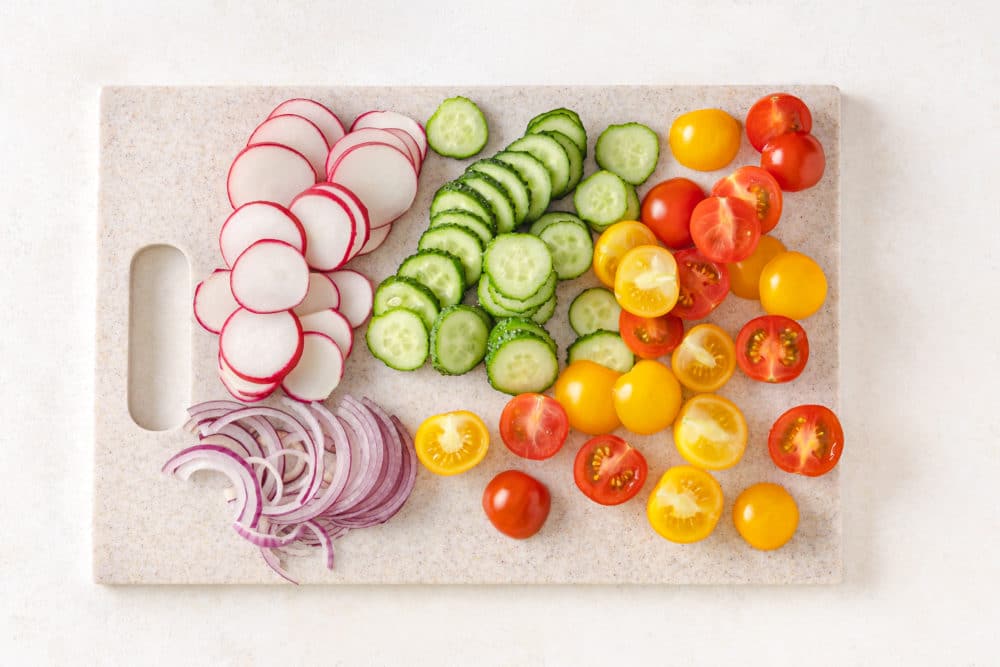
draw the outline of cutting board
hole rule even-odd
[[[531,116],[561,105],[579,111],[592,143],[584,172],[594,172],[593,144],[604,126],[638,120],[665,136],[673,117],[693,109],[718,106],[741,120],[752,103],[774,88],[713,86],[564,87],[118,87],[102,90],[101,125],[93,570],[96,582],[115,584],[280,583],[255,550],[229,528],[231,509],[223,500],[221,483],[209,476],[184,483],[159,472],[167,457],[195,440],[181,429],[186,404],[226,396],[215,374],[216,340],[193,322],[189,305],[194,285],[220,263],[216,233],[230,210],[224,187],[228,166],[256,125],[284,98],[306,96],[325,102],[348,124],[364,110],[386,107],[426,120],[443,98],[460,93],[477,100],[489,120],[490,138],[483,155],[490,155],[520,136]],[[834,583],[841,578],[841,517],[839,471],[814,480],[781,472],[769,460],[765,442],[772,421],[789,407],[809,402],[839,408],[839,90],[828,86],[788,86],[813,109],[814,133],[826,147],[827,171],[816,188],[786,195],[782,219],[774,233],[790,248],[812,255],[827,272],[831,291],[821,312],[804,322],[812,344],[809,366],[796,382],[774,386],[751,382],[739,372],[719,393],[738,403],[748,418],[750,437],[746,456],[735,468],[715,474],[725,493],[727,508],[713,536],[693,545],[676,545],[661,539],[647,525],[644,502],[656,479],[670,466],[683,463],[668,432],[646,437],[627,436],[648,458],[651,479],[639,497],[618,507],[600,507],[583,497],[572,481],[572,460],[585,436],[573,433],[558,455],[542,463],[517,458],[504,447],[496,430],[507,396],[490,389],[481,366],[463,377],[442,377],[428,366],[411,374],[392,371],[371,357],[363,345],[363,327],[338,393],[369,397],[399,416],[412,433],[428,415],[459,409],[475,410],[490,425],[493,443],[484,463],[466,474],[441,479],[420,468],[412,497],[398,515],[384,526],[353,532],[336,541],[336,569],[325,570],[319,556],[289,558],[286,569],[302,583]],[[540,479],[552,492],[552,512],[541,533],[522,542],[505,538],[491,527],[481,509],[481,491],[496,473],[518,467]],[[732,526],[732,502],[742,489],[760,480],[781,483],[797,498],[802,520],[795,538],[781,550],[766,553],[749,549]],[[378,283],[415,249],[434,190],[469,164],[430,153],[426,159],[415,204],[379,250],[350,264]],[[709,189],[716,179],[742,164],[758,164],[759,157],[746,141],[731,167],[715,173],[692,172],[676,163],[664,141],[658,168],[639,194],[666,177],[687,176]],[[597,282],[590,274],[558,286],[558,311],[548,326],[560,346],[561,361],[572,338],[566,312],[574,295]],[[761,313],[759,304],[730,297],[710,319],[735,335],[742,324]],[[570,198],[552,207],[572,211]]]

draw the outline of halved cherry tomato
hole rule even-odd
[[[653,187],[642,200],[641,219],[668,248],[677,249],[688,247],[693,243],[690,233],[690,219],[695,206],[707,196],[699,185],[688,179],[679,177],[666,180]]]
[[[772,383],[788,382],[798,377],[806,366],[809,356],[809,343],[805,330],[795,321],[781,315],[769,315],[756,318],[748,322],[741,330],[736,339],[737,363],[743,372],[754,380]]]
[[[713,171],[723,168],[735,158],[740,146],[741,130],[739,121],[721,109],[711,108],[695,110],[678,116],[672,124],[669,131],[668,140],[671,151],[679,163],[692,169],[703,171]]]
[[[753,104],[747,115],[745,125],[747,136],[753,147],[760,153],[769,141],[782,134],[802,132],[807,133],[812,130],[812,118],[810,110],[801,99],[786,93],[775,93],[763,97]]]
[[[764,147],[761,158],[761,166],[771,173],[784,191],[799,191],[813,186],[820,181],[825,169],[825,154],[821,143],[811,134],[797,133],[795,134],[785,134],[775,137]]]
[[[769,235],[762,235],[755,250],[747,259],[727,265],[730,281],[730,290],[739,298],[758,300],[760,296],[760,277],[766,264],[776,256],[786,251],[785,245],[778,239]]]
[[[676,447],[683,458],[693,465],[710,470],[720,470],[730,468],[740,461],[745,451],[748,438],[748,425],[742,412],[733,402],[714,394],[699,394],[689,399],[681,409],[676,418],[673,429],[673,435]]]
[[[779,417],[770,430],[767,447],[774,463],[784,471],[815,477],[829,472],[839,462],[844,442],[844,434],[839,419],[830,409],[819,405],[800,405],[789,410]]]
[[[585,443],[578,452],[574,462],[574,480],[577,486],[588,498],[602,505],[617,505],[625,502],[635,496],[643,486],[648,474],[648,467],[645,457],[620,437],[608,434],[595,437]]]
[[[736,364],[733,339],[717,325],[705,323],[694,327],[687,332],[679,345],[672,354],[671,365],[673,372],[682,385],[694,391],[703,392],[717,391],[733,376]]]
[[[551,397],[535,393],[527,393],[516,396],[508,402],[500,417],[500,434],[503,441],[510,450],[517,455],[531,460],[541,460],[549,458],[561,449],[567,437],[569,429],[569,421],[565,410],[560,403]]]
[[[725,264],[714,262],[706,257],[696,247],[675,252],[680,284],[678,300],[671,314],[685,320],[697,320],[707,316],[727,297],[730,287],[728,270]]]
[[[683,320],[670,314],[653,318],[640,317],[622,309],[619,318],[619,331],[626,345],[638,356],[644,359],[656,359],[671,353],[680,343],[684,334]]]
[[[783,203],[782,191],[776,179],[765,169],[755,166],[743,166],[728,176],[718,181],[713,187],[712,196],[734,197],[744,200],[755,208],[760,227],[761,235],[770,232],[778,223],[781,215]]]
[[[708,473],[695,467],[686,465],[672,467],[665,472],[651,493],[647,503],[647,518],[656,532],[666,539],[678,543],[693,543],[708,537],[715,529],[723,510],[724,499],[721,485]]]
[[[647,435],[661,431],[673,423],[681,404],[682,397],[681,386],[669,368],[657,360],[641,360],[616,381],[613,391],[613,398],[615,409],[624,427],[634,433]]]
[[[555,398],[566,411],[570,424],[574,429],[590,435],[609,433],[619,427],[621,423],[613,405],[612,392],[620,373],[589,360],[579,360],[568,365],[559,376],[554,387]]]
[[[482,419],[473,413],[465,411],[455,411],[430,417],[421,424],[414,437],[415,449],[418,459],[431,472],[441,475],[454,475],[467,471],[482,461],[488,449],[490,437],[488,429]]]
[[[754,207],[745,201],[734,197],[725,197],[711,196],[699,203],[692,214],[691,225],[691,233],[695,246],[709,259],[723,263],[737,262],[750,256],[758,243],[761,231],[760,224]]]
[[[656,317],[667,314],[677,302],[679,287],[676,262],[672,254],[667,249],[654,245],[643,245],[632,249],[623,257],[616,273],[614,287],[616,299],[623,309],[642,317]]]
[[[487,517],[497,530],[511,538],[524,539],[531,537],[540,530],[548,516],[551,505],[551,497],[547,488],[536,479],[520,471],[508,470],[499,474],[491,480],[484,490],[482,504]]]
[[[650,228],[638,221],[622,221],[612,225],[599,236],[595,244],[592,264],[595,274],[602,283],[609,287],[614,287],[615,277],[620,261],[629,250],[642,245],[657,245],[656,236]]]
[[[779,548],[788,542],[794,535],[798,526],[799,514],[796,502],[789,492],[779,485],[770,483],[758,483],[747,488],[738,496],[734,505],[733,516],[736,529],[749,545],[759,550],[771,550]]]
[[[770,314],[781,315],[798,320],[804,319],[814,314],[822,307],[827,294],[828,284],[823,269],[811,258],[799,252],[784,252],[773,257],[763,268],[759,280],[760,302],[765,311]]]

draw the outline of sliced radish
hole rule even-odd
[[[365,143],[380,143],[390,145],[405,154],[409,159],[415,170],[419,169],[420,159],[414,159],[409,151],[409,145],[396,134],[388,130],[377,128],[363,128],[363,129],[349,133],[330,148],[325,164],[325,172],[328,177],[339,158],[350,149]]]
[[[301,116],[311,121],[321,130],[327,142],[331,146],[346,133],[343,125],[337,115],[326,106],[314,100],[303,98],[293,98],[285,101],[278,105],[271,113],[269,117],[286,114],[293,114]]]
[[[326,274],[314,272],[309,274],[309,286],[306,296],[301,303],[294,308],[295,314],[299,316],[307,315],[331,308],[335,309],[339,307],[340,297],[338,288]]]
[[[372,229],[390,224],[408,210],[413,203],[417,192],[417,172],[404,152],[385,144],[373,143],[364,143],[349,149],[341,156],[331,170],[330,180],[345,186],[354,192],[367,208]]]
[[[231,267],[242,252],[255,242],[265,239],[273,239],[283,241],[293,246],[301,252],[305,251],[306,236],[301,224],[285,207],[272,202],[254,201],[242,205],[229,216],[223,225],[219,237],[220,250],[227,265]]]
[[[253,401],[261,400],[269,396],[280,384],[276,382],[260,383],[246,380],[237,375],[227,364],[220,353],[219,358],[219,378],[229,393],[240,400]]]
[[[353,217],[355,224],[355,239],[349,254],[349,259],[357,255],[367,243],[372,233],[367,209],[358,197],[349,189],[341,184],[326,182],[316,183],[312,189],[324,191],[339,197],[348,207]]]
[[[356,235],[356,224],[349,208],[342,198],[322,190],[310,189],[297,196],[289,207],[292,212],[300,221],[306,233],[306,260],[311,268],[321,271],[335,270],[348,261],[350,251],[353,246]]]
[[[358,253],[358,255],[365,255],[375,250],[382,245],[389,235],[392,229],[392,225],[386,225],[386,226],[373,230],[368,241],[361,249]]]
[[[317,182],[316,173],[308,159],[295,150],[276,143],[261,143],[243,149],[236,157],[230,168],[227,179],[227,190],[230,203],[234,209],[253,201],[268,201],[287,206],[296,195]]]
[[[282,241],[268,239],[255,242],[241,254],[234,264],[230,277],[232,293],[239,305],[253,313],[274,313],[291,309],[300,304],[306,297],[309,285],[309,269],[300,251],[293,246]]]
[[[290,311],[266,314],[254,313],[245,309],[239,309],[230,316],[223,327],[220,336],[220,353],[228,367],[240,378],[257,383],[278,382],[295,366],[302,354],[303,334],[298,318]]]
[[[373,110],[360,115],[355,120],[351,127],[352,132],[359,129],[372,127],[385,129],[394,128],[402,130],[408,133],[418,145],[421,156],[421,160],[426,159],[427,151],[427,142],[424,128],[415,120],[397,112],[381,110]]]
[[[329,146],[323,133],[311,120],[298,115],[284,114],[269,117],[257,127],[248,140],[248,146],[265,143],[276,143],[295,150],[307,158],[315,171],[317,180],[324,177],[326,160],[329,150]]]
[[[354,342],[354,334],[350,323],[345,316],[335,309],[328,309],[299,317],[304,332],[314,331],[327,335],[337,343],[344,355],[345,359],[351,354]]]
[[[233,296],[230,285],[230,271],[218,269],[196,286],[193,301],[193,309],[196,320],[203,328],[212,333],[218,334],[231,314],[240,307]]]
[[[371,282],[363,275],[354,270],[344,269],[327,274],[337,286],[341,296],[341,303],[339,311],[349,322],[354,329],[362,325],[371,313],[373,304],[373,288]]]
[[[343,353],[333,339],[321,333],[315,332],[304,333],[303,351],[298,364],[284,377],[281,387],[290,397],[303,402],[323,401],[336,389],[343,375],[344,367]]]
[[[417,143],[410,134],[403,130],[396,128],[387,128],[387,131],[397,136],[407,145],[407,149],[411,158],[417,168],[418,173],[421,172],[423,159],[420,149]]]

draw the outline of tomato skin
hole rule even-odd
[[[791,381],[798,377],[806,367],[809,356],[809,342],[805,331],[795,320],[779,315],[766,315],[751,320],[741,329],[735,341],[737,364],[748,377],[758,381],[772,383],[782,383]]]
[[[679,285],[679,296],[671,314],[685,320],[698,320],[706,317],[722,303],[728,294],[730,287],[728,270],[725,264],[714,262],[706,257],[696,247],[675,252],[675,259],[678,265]]]
[[[753,104],[748,112],[745,123],[748,140],[758,152],[762,151],[765,145],[774,138],[785,133],[812,132],[812,115],[807,105],[799,98],[786,93],[774,93],[763,97]]]
[[[733,294],[740,298],[756,300],[760,300],[760,277],[766,264],[772,259],[787,250],[784,244],[775,237],[768,235],[762,235],[755,250],[747,259],[727,265],[730,281],[730,288]]]
[[[641,360],[616,381],[613,391],[613,398],[616,412],[624,427],[636,434],[649,435],[661,431],[672,424],[680,408],[682,398],[681,385],[667,366],[655,360]]]
[[[774,229],[779,222],[783,206],[782,190],[776,179],[765,169],[755,166],[743,166],[728,176],[720,180],[713,186],[711,194],[715,196],[729,196],[742,199],[754,207],[760,226],[761,234],[765,234]]]
[[[676,117],[669,130],[668,140],[672,153],[679,163],[689,168],[701,171],[713,171],[723,168],[735,158],[740,146],[741,130],[739,121],[721,109],[711,108],[691,111]]]
[[[821,267],[810,257],[798,252],[785,252],[775,256],[764,266],[759,281],[760,302],[768,314],[781,315],[797,320],[805,319],[818,311],[825,301],[828,289],[826,277]]]
[[[500,473],[489,482],[484,491],[482,505],[487,517],[497,530],[510,537],[517,539],[525,539],[534,535],[541,529],[547,518],[551,507],[551,497],[547,488],[536,479],[522,472],[515,470],[509,470]]]
[[[761,167],[771,173],[784,191],[791,192],[800,191],[811,187],[820,181],[825,169],[825,154],[821,143],[810,134],[799,133],[778,135],[764,147],[761,158]]]
[[[633,248],[644,245],[657,245],[657,239],[652,230],[641,222],[635,221],[621,221],[612,225],[602,233],[595,242],[592,265],[595,274],[604,285],[613,289],[618,266],[626,253]]]
[[[744,200],[733,197],[725,197],[711,196],[699,203],[692,214],[691,225],[691,232],[695,245],[707,258],[720,263],[728,263],[740,261],[750,256],[756,247],[760,237],[760,224],[755,209]]]
[[[734,504],[733,514],[734,524],[738,532],[749,545],[760,550],[774,550],[786,544],[795,534],[799,520],[799,514],[796,502],[789,492],[780,485],[769,483],[758,483],[747,488],[738,496]]]
[[[535,460],[543,460],[551,457],[561,449],[568,435],[569,423],[566,411],[557,400],[541,394],[527,393],[513,397],[505,407],[500,418],[500,435],[506,446],[515,454],[524,458]]]
[[[595,502],[606,506],[622,504],[637,495],[648,477],[648,465],[644,456],[620,437],[608,434],[595,437],[585,442],[576,455],[574,462],[574,480],[578,488],[589,498]]]
[[[626,345],[638,356],[643,359],[656,359],[671,353],[680,343],[684,334],[684,325],[682,320],[676,316],[670,314],[652,318],[640,317],[622,309],[619,318],[619,331]]]
[[[844,434],[839,419],[830,409],[819,405],[800,405],[788,410],[776,420],[769,433],[768,442],[769,453],[777,467],[787,472],[813,477],[824,475],[836,466],[843,452]]]
[[[621,425],[612,400],[613,387],[620,374],[615,371],[588,360],[580,360],[568,365],[559,376],[554,387],[555,398],[565,410],[571,427],[589,435],[597,435],[611,432]]]
[[[690,232],[690,219],[695,206],[707,196],[699,185],[688,179],[679,177],[666,180],[653,187],[643,199],[641,211],[641,221],[649,227],[660,241],[669,248],[676,249],[686,248],[693,244]]]

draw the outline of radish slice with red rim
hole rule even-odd
[[[296,195],[316,183],[317,178],[315,171],[307,158],[297,151],[277,143],[260,143],[243,149],[234,159],[227,177],[227,191],[230,203],[234,209],[253,201],[267,201],[287,206]]]
[[[356,226],[354,218],[347,204],[340,198],[322,190],[309,189],[295,198],[289,208],[302,224],[307,237],[305,258],[310,268],[320,271],[329,271],[337,269],[347,261],[356,236]]]
[[[230,274],[232,294],[243,308],[256,313],[274,313],[291,309],[300,304],[305,299],[309,286],[309,267],[298,249],[282,241],[266,239],[255,243],[245,250],[236,261]]]
[[[323,273],[314,272],[309,274],[309,286],[305,299],[292,310],[300,317],[328,309],[335,309],[339,307],[340,301],[339,289],[327,275]]]
[[[329,336],[316,332],[305,332],[302,355],[298,363],[282,380],[282,388],[288,396],[302,402],[321,401],[326,400],[338,386],[343,375],[344,367],[344,356],[339,346]]]
[[[351,127],[351,132],[364,128],[378,128],[387,129],[394,128],[402,130],[408,133],[418,145],[422,160],[426,159],[428,147],[425,130],[421,124],[409,117],[394,111],[378,110],[373,110],[362,114],[356,118]]]
[[[330,173],[330,181],[342,184],[354,192],[367,208],[371,227],[375,229],[390,224],[408,210],[413,203],[417,192],[417,173],[408,156],[394,147],[379,143],[364,143],[353,147],[340,156]]]
[[[298,318],[290,311],[267,314],[259,314],[240,308],[231,315],[221,330],[220,339],[220,351],[225,362],[236,375],[246,380],[259,383],[278,381],[295,366],[301,356],[303,335]]]
[[[367,209],[358,197],[349,189],[341,184],[326,182],[316,184],[311,190],[319,190],[340,198],[350,211],[355,223],[355,238],[349,253],[349,259],[357,255],[368,242],[372,232]]]
[[[403,130],[396,128],[386,128],[386,131],[395,135],[406,144],[411,160],[415,165],[419,174],[422,168],[423,157],[417,143],[410,134]]]
[[[351,325],[345,316],[335,309],[328,309],[299,317],[304,332],[317,332],[329,336],[341,349],[346,360],[353,348],[354,336]]]
[[[331,146],[342,137],[346,132],[344,127],[338,116],[326,106],[314,100],[303,98],[294,98],[285,101],[278,105],[271,113],[269,117],[286,114],[292,114],[301,116],[313,122],[323,134],[327,142]]]
[[[220,332],[225,322],[232,313],[240,307],[233,296],[230,284],[230,271],[218,269],[196,286],[193,301],[193,309],[196,320],[205,330],[215,334]]]
[[[257,382],[244,379],[237,374],[230,368],[220,352],[218,356],[219,378],[231,395],[240,400],[258,401],[270,396],[278,386],[278,382]]]
[[[242,205],[231,214],[224,223],[220,231],[219,240],[220,249],[227,266],[231,267],[241,253],[256,241],[270,239],[283,241],[293,246],[301,252],[305,252],[306,236],[301,224],[287,208],[273,202],[255,201]]]
[[[311,121],[299,115],[285,114],[269,117],[256,128],[248,140],[248,146],[267,143],[276,143],[292,149],[302,154],[312,164],[317,180],[325,175],[326,158],[329,152],[329,146],[321,130]]]
[[[373,303],[373,290],[372,283],[363,275],[353,270],[345,269],[327,274],[337,286],[341,296],[341,303],[339,311],[348,321],[354,329],[361,326],[371,314]]]
[[[369,239],[363,247],[358,251],[358,256],[369,254],[380,247],[388,237],[392,229],[392,225],[388,225],[372,231]]]
[[[329,177],[333,168],[340,157],[350,149],[356,146],[367,143],[379,143],[391,146],[404,153],[415,170],[419,170],[420,162],[419,157],[415,160],[409,150],[409,144],[394,133],[388,130],[379,128],[366,128],[347,134],[334,145],[330,149],[325,162],[325,174]],[[413,143],[412,138],[409,143]]]

